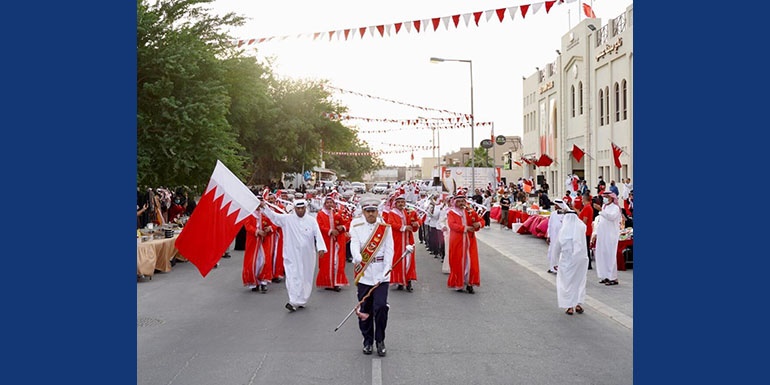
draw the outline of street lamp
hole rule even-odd
[[[468,191],[475,191],[475,162],[474,149],[475,143],[474,132],[475,128],[474,117],[473,88],[473,79],[472,60],[456,59],[449,59],[443,58],[431,57],[430,59],[430,63],[452,62],[460,62],[469,64],[470,72],[470,98],[471,120],[471,158],[472,180],[472,185]]]

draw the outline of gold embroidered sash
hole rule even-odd
[[[361,263],[355,265],[354,270],[354,284],[357,284],[360,279],[363,275],[365,269],[372,260],[382,244],[383,238],[384,240],[385,231],[389,225],[382,223],[378,223],[378,225],[367,240],[364,247],[361,251],[362,260]]]

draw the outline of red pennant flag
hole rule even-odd
[[[315,40],[319,37],[320,33],[318,32],[317,32],[313,34],[313,40]]]
[[[530,6],[530,4],[524,4],[520,6],[521,14],[522,14],[522,18],[525,18],[525,16]]]
[[[412,162],[414,159],[414,155],[415,154],[411,153],[411,158]]]
[[[350,32],[350,29],[346,29],[345,28],[344,33],[345,40],[347,40]]]
[[[175,242],[175,246],[181,255],[195,265],[203,277],[207,275],[225,252],[239,231],[244,220],[257,208],[260,203],[256,196],[223,164],[218,160],[205,192],[201,198],[185,226]]]
[[[585,154],[584,151],[580,149],[580,148],[573,144],[572,154],[576,161],[579,162],[580,162],[582,158]]]
[[[505,15],[506,8],[499,8],[501,9],[497,9],[496,11],[499,21],[502,22],[504,18],[504,13]]]
[[[328,32],[329,36],[329,40],[331,41],[336,31],[330,31]]]
[[[517,161],[512,162],[521,167],[522,165],[522,163]]]
[[[457,29],[460,19],[461,15],[459,14],[452,16],[452,20],[454,24],[454,25]]]
[[[479,21],[481,16],[483,12],[474,12],[473,14],[475,23],[478,27],[479,24]]]
[[[539,159],[535,162],[535,165],[542,167],[550,166],[551,165],[553,161],[548,155],[544,154],[542,154]]]
[[[440,24],[440,18],[434,18],[433,17],[432,22],[434,29],[435,32]]]
[[[614,163],[617,168],[621,168],[620,156],[623,151],[620,147],[612,143],[612,148],[614,160]]]
[[[363,38],[366,31],[366,27],[361,27],[360,26],[359,31],[361,38]]]
[[[384,25],[379,25],[375,27],[383,38],[384,36]]]
[[[546,9],[546,13],[549,13],[549,11],[556,1],[546,1],[545,4]]]
[[[395,23],[395,28],[396,34],[399,32],[403,24],[404,23]]]
[[[583,3],[583,10],[586,17],[591,18],[596,18],[596,16],[592,8],[589,4]]]

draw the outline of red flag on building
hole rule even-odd
[[[411,158],[412,162],[414,159],[414,155],[415,154],[411,153]]]
[[[535,165],[542,167],[550,166],[551,165],[553,161],[548,155],[544,154],[542,154],[539,159],[535,161]]]
[[[257,197],[222,163],[218,159],[207,188],[185,226],[175,242],[179,254],[196,266],[203,277],[207,275],[225,252],[239,231],[244,220],[253,213],[260,203]]]
[[[596,18],[596,16],[591,6],[588,4],[583,3],[583,10],[586,17],[591,18]]]
[[[620,156],[623,151],[620,147],[613,143],[612,144],[612,148],[615,166],[618,168],[621,168]]]
[[[576,161],[579,162],[580,162],[582,158],[585,154],[584,151],[580,149],[580,148],[573,144],[572,154]]]
[[[531,164],[533,163],[532,160],[531,160],[527,158],[522,157],[521,160],[522,160],[527,164]]]

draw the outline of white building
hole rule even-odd
[[[565,192],[564,180],[568,174],[575,174],[586,179],[590,188],[596,186],[600,175],[608,184],[613,179],[619,186],[621,178],[633,178],[633,4],[625,12],[603,24],[600,18],[584,19],[563,37],[553,62],[541,65],[533,75],[523,79],[523,158],[538,159],[543,153],[553,159],[553,164],[543,167],[525,163],[524,176],[544,177],[551,187],[551,197]],[[615,166],[612,143],[624,150],[619,157],[621,168]],[[573,144],[587,154],[578,163],[572,155]]]

